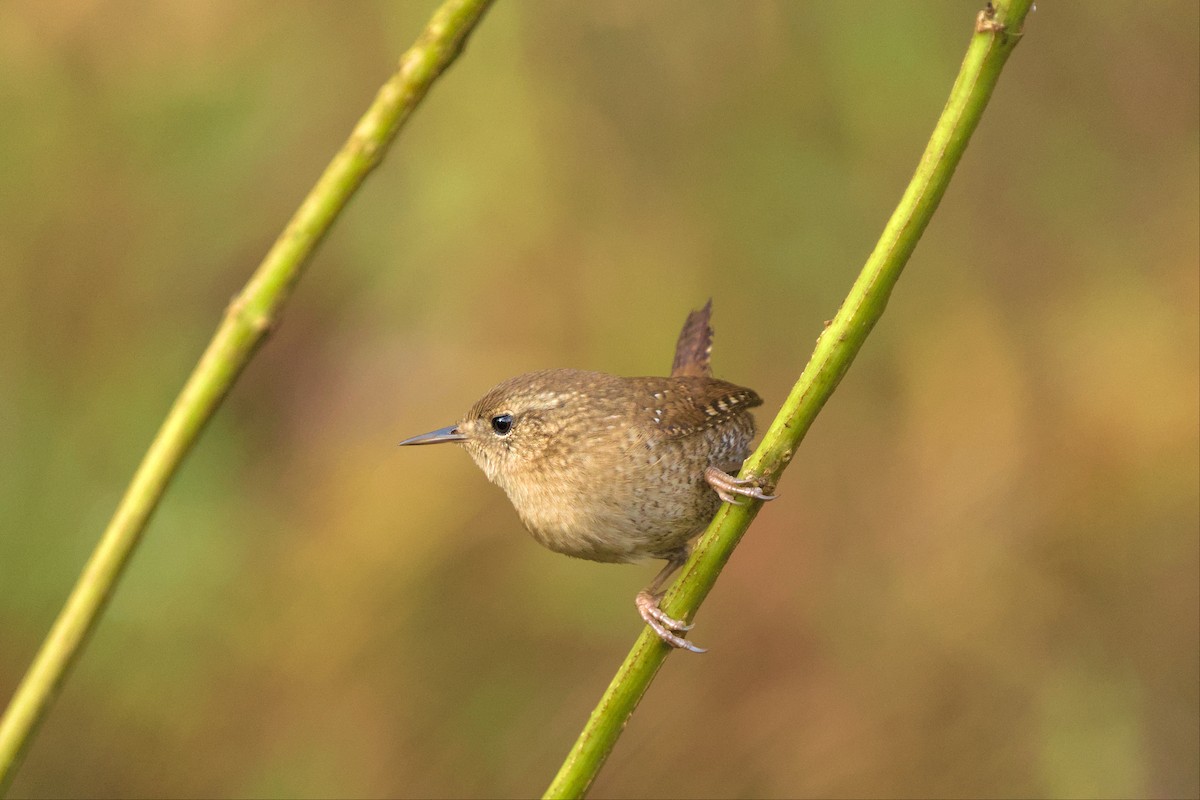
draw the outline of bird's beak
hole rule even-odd
[[[400,442],[397,446],[437,444],[438,443],[463,441],[468,438],[459,432],[456,426],[450,426],[412,437]]]

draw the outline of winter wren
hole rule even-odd
[[[738,504],[740,496],[766,501],[772,499],[755,480],[733,478],[749,452],[755,426],[749,410],[763,402],[754,391],[711,377],[711,300],[703,309],[690,313],[679,337],[670,377],[627,377],[570,369],[555,369],[521,375],[499,384],[478,401],[456,425],[404,440],[401,445],[459,442],[493,483],[501,487],[536,540],[554,551],[594,561],[627,562],[647,557],[666,559],[667,564],[635,601],[642,617],[662,640],[674,647],[704,652],[679,635],[691,628],[659,609],[660,586],[688,557],[690,540],[705,528],[722,501]]]

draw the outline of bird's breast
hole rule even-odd
[[[711,428],[692,436],[667,439],[648,426],[624,426],[589,448],[586,441],[568,453],[546,453],[543,458],[516,465],[495,481],[504,489],[521,518],[536,540],[553,551],[597,561],[624,562],[646,557],[663,557],[682,546],[708,523],[719,505],[719,498],[703,479],[704,469],[712,463],[727,471],[735,470],[745,456],[752,428],[736,424]]]

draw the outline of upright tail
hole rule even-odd
[[[711,377],[710,357],[712,345],[713,331],[709,324],[712,302],[710,298],[703,308],[690,313],[685,322],[678,339],[671,373],[672,377],[690,376],[703,377]]]

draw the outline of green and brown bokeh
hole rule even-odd
[[[542,790],[640,626],[629,598],[656,569],[576,563],[536,547],[505,500],[459,452],[410,454],[392,447],[404,435],[448,423],[488,385],[529,368],[571,366],[630,374],[666,372],[685,311],[714,296],[717,373],[764,395],[763,424],[791,386],[903,189],[957,69],[972,19],[961,3],[927,4],[920,12],[877,5],[499,4],[322,247],[274,336],[255,359],[173,484],[104,620],[31,748],[12,795],[522,796]],[[672,659],[595,786],[597,796],[1030,795],[1195,795],[1200,701],[1198,430],[1200,231],[1196,8],[1179,2],[1148,13],[1138,7],[1040,8],[886,314],[698,618],[710,655]],[[426,4],[12,3],[0,8],[0,573],[0,696],[8,697],[53,619],[150,438],[225,308],[431,10]]]

